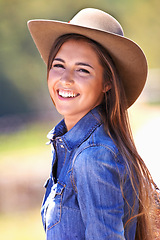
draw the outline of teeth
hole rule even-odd
[[[59,94],[60,96],[65,98],[70,97],[76,97],[76,94],[72,92],[59,90]]]

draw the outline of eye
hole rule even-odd
[[[52,68],[60,68],[64,69],[64,66],[61,64],[56,63],[58,64],[54,64],[53,63]]]
[[[81,68],[77,70],[78,72],[86,74],[90,74],[90,73],[87,69]]]

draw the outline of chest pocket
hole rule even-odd
[[[62,202],[63,192],[65,188],[65,186],[59,183],[55,183],[51,189],[51,191],[45,204],[45,223],[46,227],[48,230],[50,229],[60,222],[61,218],[62,208]]]

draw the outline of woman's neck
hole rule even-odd
[[[64,120],[66,125],[67,131],[68,131],[75,126],[75,125],[80,119],[81,118],[69,117],[65,117]]]

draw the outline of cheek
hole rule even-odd
[[[51,82],[52,84],[51,78],[48,77],[47,82],[48,88],[50,93],[51,85],[52,85]]]
[[[47,77],[48,82],[52,81],[50,80],[53,79],[54,75],[53,76],[53,71],[51,69],[48,74],[48,79]]]
[[[49,89],[54,87],[56,81],[55,74],[54,75],[52,70],[51,69],[48,75],[47,81],[48,87]]]
[[[50,96],[53,103],[55,106],[55,97],[54,84],[52,78],[48,75],[47,83]]]
[[[91,89],[93,89],[91,90],[97,94],[103,93],[104,91],[103,83],[101,78],[95,78],[94,81],[91,82],[90,90]]]

